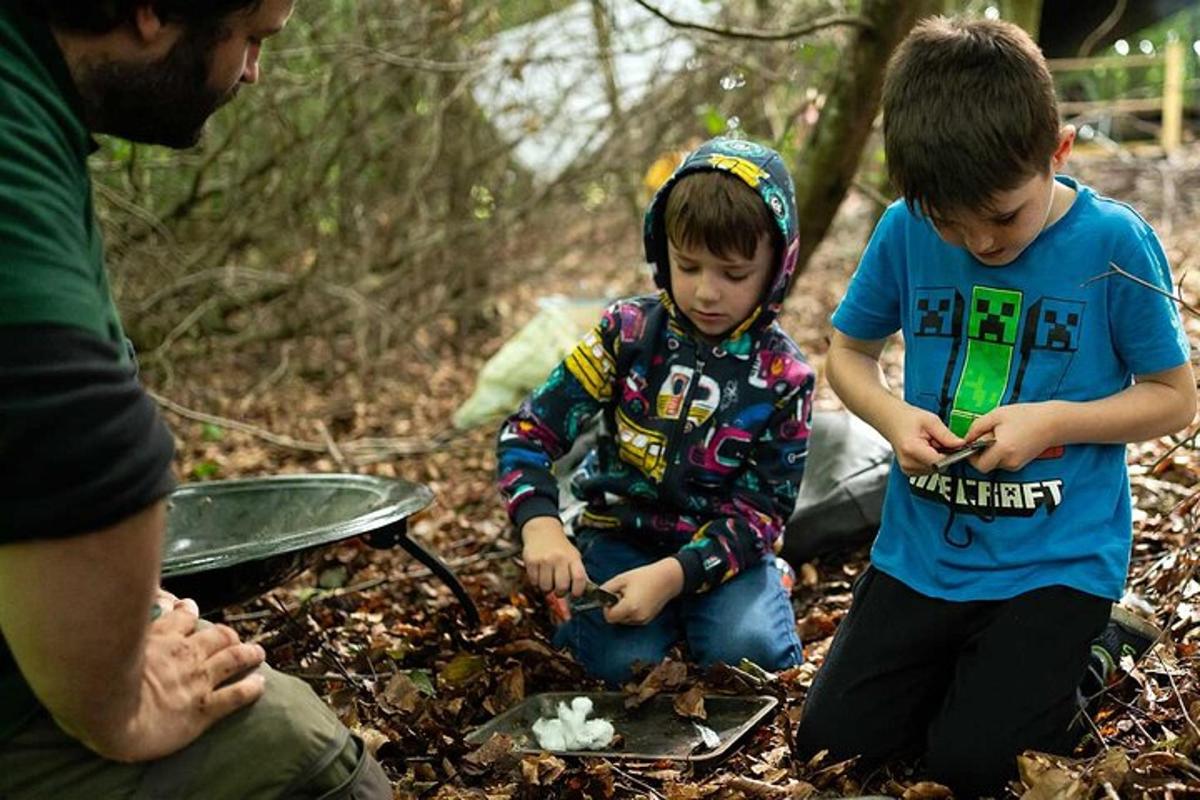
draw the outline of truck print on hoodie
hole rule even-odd
[[[694,151],[657,193],[645,215],[645,251],[659,292],[616,302],[606,309],[599,323],[503,425],[499,434],[499,486],[517,530],[533,517],[558,515],[559,501],[552,465],[598,414],[603,422],[597,445],[572,478],[571,492],[587,504],[574,525],[627,539],[661,557],[673,555],[684,569],[684,593],[705,591],[729,579],[780,546],[784,526],[794,506],[804,468],[810,427],[814,373],[791,338],[778,325],[777,318],[794,278],[798,244],[793,183],[778,153],[750,141],[717,139]],[[719,342],[707,341],[672,301],[665,218],[667,194],[682,176],[707,169],[729,172],[755,190],[777,223],[774,272],[759,306]]]

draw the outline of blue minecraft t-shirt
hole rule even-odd
[[[905,400],[936,413],[960,436],[976,418],[999,405],[1050,400],[1087,401],[1111,396],[1129,386],[1133,375],[1160,372],[1186,363],[1190,348],[1173,301],[1125,277],[1110,274],[1110,263],[1165,291],[1173,291],[1169,265],[1153,230],[1134,210],[1061,176],[1057,179],[1079,191],[1069,212],[1038,236],[1014,262],[1000,268],[984,266],[963,249],[943,243],[927,219],[898,201],[885,211],[832,322],[839,331],[856,339],[879,340],[901,329],[905,347]],[[1056,583],[1115,600],[1123,594],[1131,542],[1131,501],[1124,445],[1075,444],[1046,452],[1019,471],[981,474],[963,461],[947,475],[907,477],[893,464],[880,531],[872,552],[873,565],[925,595],[957,601],[1005,599]]]

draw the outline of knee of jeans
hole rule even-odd
[[[721,662],[736,666],[742,659],[747,659],[768,670],[784,669],[799,665],[803,660],[803,652],[798,639],[795,635],[781,637],[762,629],[750,626],[741,626],[732,629],[719,631],[719,635],[706,636],[703,641],[689,641],[694,660],[705,666]]]
[[[589,674],[603,680],[611,687],[618,687],[632,679],[634,665],[638,663],[652,665],[659,663],[666,655],[666,651],[649,642],[626,642],[618,646],[604,646],[580,649],[575,651],[575,656],[583,665]]]

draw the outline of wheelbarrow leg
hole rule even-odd
[[[406,521],[400,521],[392,525],[367,535],[367,540],[370,545],[377,548],[387,548],[399,545],[417,560],[425,566],[450,589],[462,606],[468,622],[473,626],[480,625],[480,618],[477,606],[453,570],[442,561],[439,556],[408,536]]]

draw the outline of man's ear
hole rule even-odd
[[[148,2],[142,2],[137,5],[134,12],[133,26],[135,34],[142,43],[153,48],[164,35],[166,26],[152,4]]]
[[[1076,138],[1076,129],[1074,125],[1067,125],[1061,126],[1057,145],[1052,157],[1052,165],[1054,171],[1058,171],[1065,165],[1072,151],[1074,142]]]

